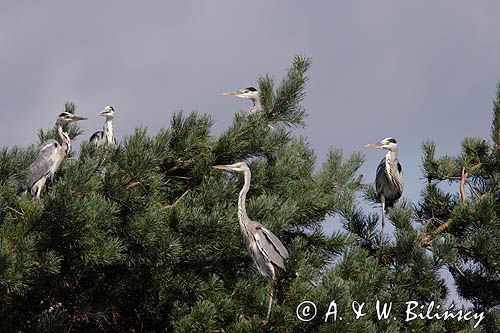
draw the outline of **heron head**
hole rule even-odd
[[[212,167],[219,170],[232,171],[241,172],[248,171],[250,170],[246,162],[242,161],[243,162],[238,162],[233,164],[227,165],[218,165]]]
[[[109,119],[112,119],[114,115],[114,108],[111,106],[106,106],[99,114],[100,116],[104,116]]]
[[[389,137],[384,139],[379,142],[371,144],[366,145],[367,148],[374,148],[385,149],[390,151],[394,151],[397,150],[397,142],[393,137]]]
[[[248,87],[233,92],[229,92],[223,93],[223,95],[228,96],[235,96],[240,98],[253,99],[258,99],[259,97],[259,93],[257,89],[253,87]]]
[[[83,117],[77,116],[68,112],[62,112],[58,117],[56,123],[56,124],[63,125],[72,122],[81,121],[79,120],[84,120],[89,119]]]

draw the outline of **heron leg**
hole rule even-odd
[[[46,182],[46,177],[44,176],[37,182],[32,186],[36,189],[36,190],[34,194],[36,199],[39,199],[42,189],[44,186]]]
[[[385,199],[383,196],[381,199],[382,214],[382,218],[381,233],[381,239],[384,232],[385,222]]]
[[[272,304],[273,299],[274,289],[271,283],[271,286],[269,298],[268,308],[267,312],[266,321],[268,321],[270,316]]]

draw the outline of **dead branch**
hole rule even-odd
[[[187,180],[192,179],[192,177],[182,176],[165,176],[168,178],[182,179]]]
[[[465,204],[466,200],[465,191],[465,184],[468,173],[465,172],[465,168],[463,166],[462,169],[462,173],[460,183],[460,191],[462,204]]]
[[[20,212],[17,210],[9,206],[7,206],[7,210],[8,209],[12,211],[21,216],[24,216],[24,213]]]
[[[127,190],[128,189],[134,188],[142,184],[142,182],[140,181],[136,181],[131,183],[127,186]]]
[[[428,220],[426,225],[428,225],[433,221],[437,221],[441,223],[431,234],[425,235],[422,241],[422,244],[426,247],[431,247],[431,245],[432,239],[439,235],[443,233],[448,229],[450,222],[450,220],[446,221],[443,221],[433,217],[432,218]]]
[[[178,164],[172,167],[166,171],[167,174],[175,171],[180,169],[183,170],[192,165],[196,161],[193,159],[191,159],[186,161],[178,160],[177,161]]]
[[[172,204],[168,204],[163,207],[166,208],[172,208],[176,206],[182,199],[182,198],[190,192],[190,189],[189,188]]]

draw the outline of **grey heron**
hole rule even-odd
[[[397,157],[398,147],[395,138],[389,137],[379,141],[381,142],[365,145],[369,148],[376,148],[388,150],[385,156],[378,165],[376,173],[376,188],[377,196],[381,204],[382,212],[382,223],[381,234],[383,234],[385,223],[385,209],[388,208],[393,207],[401,196],[403,191],[403,172],[401,164]]]
[[[279,239],[268,229],[260,223],[250,219],[247,214],[245,204],[247,192],[249,191],[251,179],[251,170],[245,162],[238,162],[230,165],[222,165],[212,166],[216,169],[230,171],[243,172],[244,176],[244,185],[239,194],[238,203],[238,214],[239,222],[243,237],[248,250],[260,274],[274,282],[276,275],[276,268],[285,269],[285,261],[289,255],[287,250]],[[273,292],[271,288],[267,314],[267,320],[269,319],[273,297]]]
[[[62,162],[68,154],[71,148],[71,141],[69,135],[64,131],[63,126],[68,123],[87,119],[86,118],[74,115],[68,112],[62,112],[58,117],[56,123],[57,130],[61,143],[53,139],[48,140],[42,144],[37,157],[33,163],[29,167],[29,176],[27,182],[19,185],[18,190],[18,194],[29,192],[38,199],[42,189],[48,178],[53,178],[55,173],[57,172]]]
[[[262,105],[261,104],[259,91],[256,88],[252,87],[248,87],[233,92],[229,92],[223,93],[223,95],[228,96],[237,96],[235,97],[250,99],[253,103],[252,109],[251,107],[248,113],[252,115],[260,112],[263,111]]]
[[[113,130],[112,121],[114,117],[114,108],[111,106],[106,106],[98,115],[106,117],[103,127],[103,131],[98,131],[93,134],[90,139],[90,142],[94,143],[98,145],[105,144],[112,145],[116,145],[116,141]]]

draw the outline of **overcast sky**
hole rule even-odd
[[[105,105],[113,105],[116,111],[115,128],[118,138],[131,134],[137,125],[146,125],[153,133],[163,126],[168,126],[171,114],[178,110],[195,110],[213,115],[216,133],[229,125],[235,112],[249,107],[248,101],[222,96],[222,92],[255,85],[257,76],[269,73],[279,79],[290,65],[294,55],[303,54],[313,59],[305,104],[308,113],[307,128],[298,132],[308,137],[322,162],[330,146],[343,147],[346,152],[361,151],[366,154],[366,162],[361,171],[370,182],[374,177],[376,166],[383,155],[381,151],[364,149],[364,145],[394,135],[400,146],[400,159],[405,170],[405,197],[415,202],[424,184],[420,169],[420,144],[427,138],[436,139],[439,153],[457,154],[460,141],[466,136],[489,137],[492,103],[500,73],[500,45],[498,41],[500,1],[412,1],[221,1],[82,1],[78,3],[65,1],[3,1],[0,8],[0,146],[25,145],[36,142],[37,129],[52,127],[66,100],[75,102],[79,114],[91,118],[83,125],[86,138],[102,127],[102,118],[96,115]]]
[[[388,136],[396,137],[400,146],[400,157],[406,172],[405,196],[416,201],[423,184],[420,171],[420,145],[425,138],[435,138],[440,153],[457,153],[463,136],[488,136],[491,120],[491,103],[500,75],[500,44],[498,40],[500,3],[496,1],[461,2],[339,1],[256,1],[191,1],[159,2],[91,1],[73,3],[58,1],[40,3],[15,1],[3,2],[0,11],[0,145],[25,145],[35,142],[37,129],[51,127],[66,101],[74,101],[79,114],[90,117],[83,125],[86,137],[102,127],[102,118],[95,116],[106,105],[113,105],[117,111],[115,126],[118,138],[131,133],[136,126],[144,124],[153,132],[168,124],[171,114],[177,110],[196,110],[211,114],[216,122],[215,130],[219,132],[229,124],[235,112],[249,107],[247,101],[221,96],[222,92],[256,84],[258,75],[269,73],[279,79],[290,65],[294,55],[303,54],[313,59],[305,105],[309,114],[306,129],[300,133],[306,135],[322,160],[330,146],[341,146],[346,152],[364,151],[368,160],[362,170],[368,180],[372,177],[383,152],[365,149],[364,145]]]
[[[247,101],[221,96],[222,92],[256,84],[258,75],[269,73],[279,79],[290,65],[294,55],[303,54],[313,59],[305,105],[309,114],[306,129],[298,132],[306,135],[322,161],[330,146],[343,147],[346,152],[359,151],[366,153],[366,163],[361,171],[371,180],[383,152],[363,148],[365,144],[393,135],[400,144],[400,157],[406,172],[405,196],[417,200],[423,183],[420,170],[420,144],[427,138],[435,138],[440,153],[457,153],[463,136],[487,136],[490,128],[492,101],[500,75],[500,45],[498,41],[500,2],[432,1],[405,2],[397,1],[227,1],[150,1],[146,2],[104,1],[69,2],[65,1],[24,2],[18,1],[2,2],[0,13],[0,145],[25,145],[36,142],[37,129],[51,127],[66,101],[75,102],[79,114],[91,118],[83,124],[87,137],[102,127],[102,119],[96,115],[107,104],[116,108],[115,128],[119,138],[131,133],[137,125],[145,125],[153,132],[168,124],[172,113],[178,110],[190,111],[195,109],[213,115],[216,133],[229,126],[234,112],[250,107]]]

